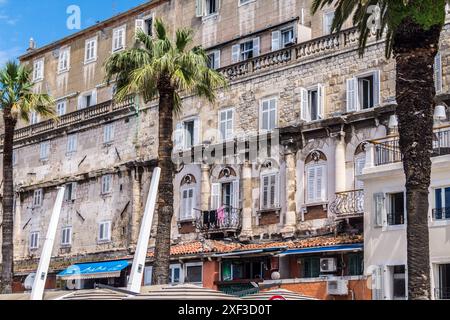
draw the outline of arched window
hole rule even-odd
[[[180,219],[181,221],[194,219],[196,213],[194,212],[196,204],[196,178],[192,175],[186,175],[182,180],[180,191]]]
[[[310,153],[306,159],[305,165],[306,203],[309,204],[315,203],[319,203],[327,201],[327,159],[325,155],[320,151],[317,150]]]
[[[279,168],[271,160],[267,160],[263,165],[261,169],[261,177],[260,183],[261,187],[260,194],[260,209],[265,210],[278,209],[280,205],[280,200],[279,202],[280,194],[280,181]]]
[[[359,176],[362,175],[364,167],[365,167],[366,159],[365,147],[367,143],[368,142],[362,142],[357,148],[355,152],[354,161],[354,186],[355,190],[359,190],[364,189],[364,184],[362,180],[358,179]]]
[[[211,193],[211,209],[216,210],[222,207],[226,208],[230,208],[239,209],[240,205],[240,187],[239,189],[240,184],[239,177],[237,177],[236,171],[230,167],[224,167],[220,172],[217,178],[218,182],[212,184]]]

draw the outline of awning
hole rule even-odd
[[[279,255],[283,256],[286,255],[309,254],[314,253],[337,252],[351,252],[362,251],[364,246],[362,243],[360,244],[349,244],[321,247],[315,247],[299,249],[289,249]]]
[[[227,253],[214,254],[213,257],[230,258],[245,256],[263,255],[267,255],[276,254],[284,251],[288,248],[286,247],[276,247],[272,248],[268,248],[251,250],[235,251]]]
[[[122,260],[118,261],[110,261],[106,262],[92,263],[76,264],[71,266],[58,274],[57,276],[64,280],[77,279],[91,279],[108,278],[112,278],[119,277],[122,270],[129,266],[129,262],[126,260]]]

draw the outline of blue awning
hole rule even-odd
[[[57,276],[65,280],[72,279],[89,279],[106,278],[110,278],[119,277],[122,270],[129,266],[129,262],[126,260],[122,260],[118,261],[110,261],[106,262],[92,263],[76,264],[71,266],[58,274]]]
[[[331,246],[323,247],[315,247],[299,249],[289,249],[279,255],[286,255],[309,254],[314,253],[337,252],[341,252],[362,251],[364,246],[361,242],[361,244],[348,244]]]

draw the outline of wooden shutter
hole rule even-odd
[[[240,45],[238,44],[232,46],[232,62],[235,63],[239,62],[240,60]]]
[[[200,144],[200,123],[199,119],[195,119],[194,122],[194,145],[196,145]]]
[[[436,55],[435,59],[434,70],[434,76],[436,92],[439,93],[442,91],[442,57],[440,52]]]
[[[315,192],[316,194],[315,187],[315,179],[316,181],[315,175],[316,177],[315,171],[315,167],[311,167],[307,169],[307,202],[313,202],[315,199]]]
[[[69,200],[76,200],[77,183],[78,182],[72,182],[71,185],[72,190],[71,193],[71,199]]]
[[[258,37],[253,39],[253,57],[256,57],[260,55],[260,38]]]
[[[215,69],[219,69],[220,68],[221,56],[221,52],[222,51],[218,50],[214,52],[214,67]]]
[[[145,21],[142,19],[136,19],[135,24],[135,34],[137,34],[140,29],[143,33],[144,31],[145,25]]]
[[[372,272],[372,292],[373,300],[384,300],[384,278],[383,280],[384,275],[383,268],[380,266],[375,266],[375,267]]]
[[[269,204],[269,176],[264,176],[262,179],[262,191],[261,208],[266,209],[264,208],[268,208]]]
[[[375,227],[381,227],[383,224],[383,215],[385,203],[385,197],[383,193],[376,193],[378,194],[374,194],[374,223]]]
[[[91,98],[91,106],[93,106],[97,104],[97,90],[93,90],[91,94],[92,95]]]
[[[240,208],[240,182],[239,180],[235,180],[234,182],[233,180],[233,199],[232,204],[233,208],[238,209]]]
[[[379,106],[380,104],[380,93],[381,95],[380,88],[380,70],[378,70],[374,72],[373,77],[373,86],[374,86],[373,90],[373,94],[374,98],[373,99],[374,107]]]
[[[204,13],[204,9],[203,5],[205,0],[196,0],[196,17],[203,17]]]
[[[318,115],[319,119],[323,119],[324,118],[325,100],[325,89],[324,85],[320,84],[318,84]]]
[[[317,166],[316,169],[316,200],[323,201],[326,199],[326,191],[324,170],[324,166]]]
[[[280,49],[281,32],[279,30],[277,31],[272,32],[272,51],[275,51]]]
[[[309,103],[308,100],[308,92],[305,88],[301,88],[300,91],[301,98],[300,96],[301,104],[301,120],[308,121],[310,121]]]
[[[176,124],[176,129],[174,135],[174,149],[177,151],[181,150],[183,148],[184,136],[184,127],[182,122],[180,122]]]
[[[214,183],[212,184],[211,201],[211,209],[214,210],[218,209],[220,207],[221,203],[221,193],[220,195],[221,189],[221,184],[219,183]]]
[[[357,78],[350,78],[352,79],[347,79],[347,89],[346,93],[347,97],[347,112],[352,112],[357,110],[358,108],[358,93]]]
[[[363,181],[359,180],[358,177],[359,176],[361,175],[365,166],[365,164],[366,160],[364,156],[360,156],[355,159],[355,189],[362,189],[364,188],[364,184]]]

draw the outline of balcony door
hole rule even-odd
[[[439,286],[436,290],[436,298],[439,299],[443,299],[447,300],[450,299],[450,264],[443,264],[439,265]]]

